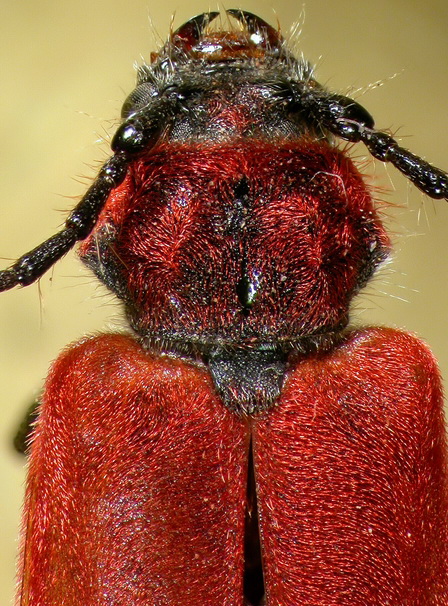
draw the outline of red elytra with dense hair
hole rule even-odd
[[[33,441],[26,501],[18,603],[22,606],[392,606],[448,606],[448,479],[440,381],[434,358],[416,337],[388,328],[347,329],[349,304],[387,254],[389,243],[364,180],[344,151],[335,148],[329,132],[351,141],[363,140],[375,156],[390,161],[430,196],[447,197],[448,177],[397,145],[392,138],[373,129],[373,118],[353,100],[327,93],[313,78],[309,66],[292,58],[277,31],[250,13],[229,10],[243,24],[242,31],[205,32],[215,13],[200,15],[178,29],[149,66],[140,67],[137,87],[124,104],[123,121],[112,143],[114,155],[70,217],[64,230],[0,273],[0,290],[35,280],[79,239],[81,258],[122,301],[135,336],[108,334],[85,339],[63,351],[49,375]]]
[[[221,404],[206,370],[192,363],[147,353],[129,337],[111,334],[85,340],[64,352],[50,375],[39,430],[34,446],[27,500],[27,540],[24,557],[24,604],[107,605],[192,604],[243,605],[244,542],[250,442],[252,446],[267,604],[330,604],[446,604],[446,478],[439,472],[444,463],[443,419],[440,408],[441,392],[433,357],[414,337],[389,329],[369,329],[349,334],[333,352],[300,359],[290,368],[276,408],[251,417],[238,416]]]

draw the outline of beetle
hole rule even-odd
[[[333,136],[366,144],[372,155],[391,162],[424,192],[435,198],[447,198],[448,176],[399,146],[391,136],[375,130],[372,117],[356,101],[328,92],[315,81],[309,66],[293,57],[278,32],[253,14],[233,9],[226,12],[244,26],[242,31],[206,29],[217,13],[203,13],[177,29],[149,66],[139,68],[137,87],[123,105],[123,121],[112,142],[113,155],[67,221],[64,229],[0,273],[0,290],[32,283],[80,239],[82,259],[122,301],[136,337],[105,335],[80,341],[61,355],[49,377],[31,458],[22,561],[22,604],[243,604],[330,604],[447,604],[446,551],[446,471],[439,381],[432,356],[416,338],[390,329],[347,330],[349,302],[388,254],[389,243],[362,178],[350,159],[333,145]]]

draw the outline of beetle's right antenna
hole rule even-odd
[[[290,100],[309,113],[313,120],[322,125],[333,134],[352,143],[363,142],[374,157],[382,162],[389,162],[393,165],[420,190],[431,198],[448,200],[448,174],[427,162],[399,145],[397,141],[391,136],[374,128],[374,119],[364,107],[351,98],[336,94],[330,94],[317,86],[312,86],[307,82],[289,82],[289,89]]]

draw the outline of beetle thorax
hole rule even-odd
[[[233,143],[169,143],[136,162],[124,183],[111,197],[93,235],[81,248],[81,255],[102,281],[124,301],[132,326],[142,337],[190,343],[204,349],[217,343],[244,346],[274,343],[290,344],[309,336],[339,331],[346,323],[350,299],[365,282],[385,254],[387,239],[374,212],[370,196],[360,176],[349,159],[326,143],[317,143],[308,139],[280,144],[258,139],[251,139]]]

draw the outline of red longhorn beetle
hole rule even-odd
[[[32,446],[24,525],[19,603],[23,606],[265,605],[272,606],[446,606],[448,602],[447,467],[440,381],[433,356],[417,338],[389,328],[347,329],[349,303],[388,254],[389,240],[376,213],[369,190],[352,161],[334,145],[333,137],[365,144],[372,155],[393,165],[432,198],[448,198],[448,176],[401,147],[389,134],[375,130],[372,116],[354,100],[328,92],[314,80],[310,65],[294,58],[278,32],[254,14],[228,9],[243,29],[211,31],[207,26],[219,13],[203,13],[180,27],[150,63],[139,68],[137,86],[124,103],[121,124],[112,141],[113,155],[67,220],[64,229],[0,273],[0,291],[34,282],[81,239],[80,257],[122,301],[134,335],[107,334],[85,339],[63,351],[49,375]]]

